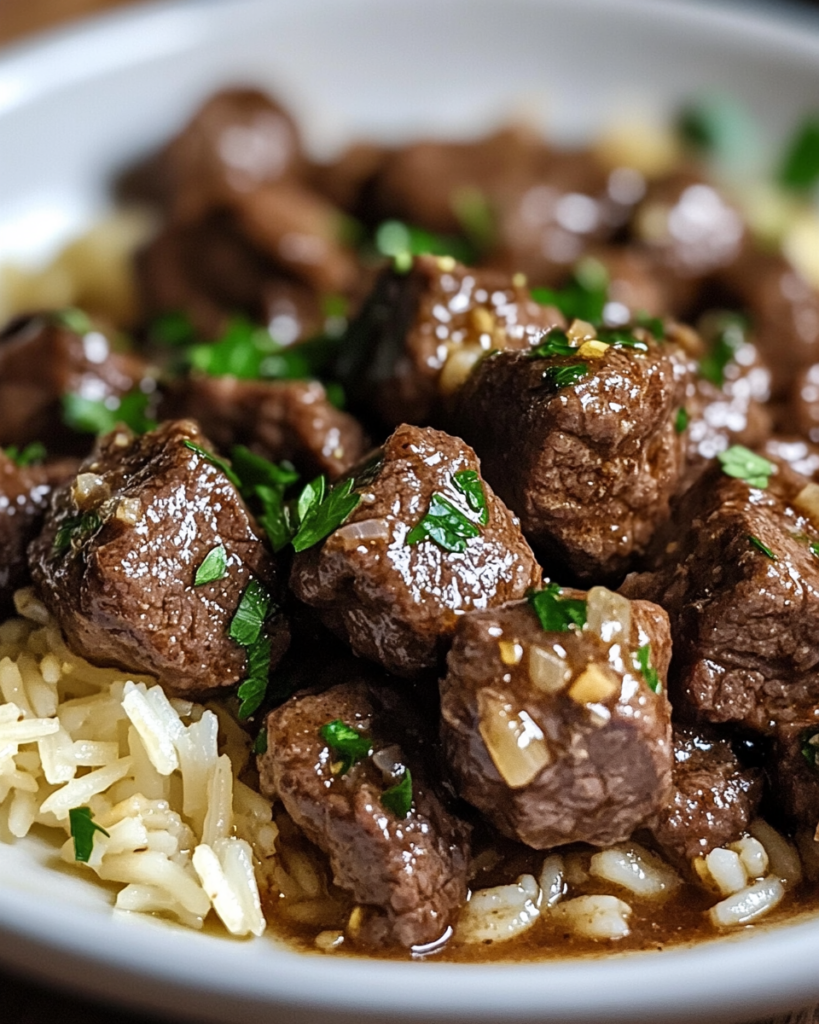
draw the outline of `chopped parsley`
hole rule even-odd
[[[194,586],[200,586],[223,579],[226,575],[227,553],[223,544],[219,544],[211,549],[197,569],[194,578]]]
[[[699,365],[700,376],[721,389],[725,382],[725,371],[730,362],[734,360],[737,351],[745,343],[747,326],[745,320],[737,315],[726,315],[708,353],[704,356]]]
[[[750,486],[762,489],[767,487],[769,479],[775,468],[772,463],[741,445],[734,445],[717,456],[723,471],[728,476],[746,481]]]
[[[412,806],[413,798],[412,777],[409,768],[405,767],[403,775],[399,782],[385,790],[381,796],[381,804],[401,819],[406,818]]]
[[[257,579],[252,579],[244,590],[229,627],[229,637],[240,645],[246,647],[250,647],[255,644],[259,637],[266,618],[271,609],[272,601],[271,596]]]
[[[605,328],[597,331],[597,339],[616,348],[631,348],[643,352],[648,351],[648,346],[646,342],[639,339],[631,332],[622,328]]]
[[[297,503],[299,526],[292,541],[294,551],[300,552],[320,542],[347,520],[361,500],[361,495],[353,492],[354,480],[348,479],[335,485],[325,496],[324,477],[305,486],[299,497]]]
[[[562,597],[562,589],[557,583],[551,583],[541,591],[533,591],[528,594],[528,600],[538,619],[543,630],[547,632],[564,632],[573,627],[581,629],[585,625],[587,616],[587,600]]]
[[[689,415],[687,411],[684,407],[680,407],[675,414],[674,426],[676,433],[681,434],[685,431],[689,423]]]
[[[150,340],[155,343],[169,347],[177,347],[194,343],[197,337],[197,332],[188,314],[181,310],[164,312],[153,319],[148,326],[147,332]]]
[[[463,233],[478,251],[486,251],[493,243],[497,234],[497,228],[495,216],[487,196],[480,188],[466,185],[456,188],[451,197],[451,206]]]
[[[659,341],[665,340],[665,327],[663,321],[660,317],[653,317],[644,312],[638,312],[634,319],[635,324],[647,330]]]
[[[48,318],[56,325],[65,328],[79,335],[85,335],[92,332],[95,329],[93,323],[85,312],[76,308],[68,308],[63,310],[51,312]]]
[[[465,495],[469,507],[473,512],[478,513],[478,522],[484,526],[488,523],[488,511],[484,488],[478,472],[474,470],[463,470],[454,474],[453,481],[458,490]]]
[[[284,499],[285,489],[299,479],[299,475],[289,463],[276,464],[254,453],[242,445],[236,445],[231,452],[232,469],[238,480],[242,496],[249,502],[257,502],[260,507],[257,517],[274,551],[282,550],[292,540],[293,532],[289,509]]]
[[[257,735],[252,747],[252,752],[257,755],[261,755],[266,753],[268,749],[268,737],[267,728],[263,726]]]
[[[597,325],[601,325],[608,292],[609,276],[604,265],[590,256],[577,264],[570,282],[562,290],[542,287],[531,289],[531,297],[541,305],[556,306],[569,320],[578,319]]]
[[[684,107],[678,116],[677,127],[680,137],[690,147],[707,156],[723,160],[746,159],[749,152],[755,145],[755,128],[744,107],[730,96],[715,94],[704,96]]]
[[[561,388],[574,385],[588,374],[588,365],[584,362],[581,363],[557,367],[556,366],[548,367],[543,374],[543,379],[556,388]]]
[[[442,494],[434,492],[431,498],[428,511],[418,523],[411,529],[406,538],[406,545],[412,545],[428,539],[434,542],[444,550],[459,553],[466,549],[468,540],[481,535],[478,526],[468,518]]]
[[[322,726],[319,731],[320,735],[332,752],[341,762],[340,774],[346,774],[354,764],[369,756],[373,749],[371,740],[340,720],[335,720]]]
[[[813,114],[804,120],[793,137],[786,151],[779,173],[779,181],[786,188],[797,191],[808,191],[819,183],[819,114]]]
[[[74,545],[80,546],[101,527],[102,521],[98,513],[94,511],[89,511],[78,515],[65,518],[61,523],[54,536],[53,548],[56,553],[65,553]]]
[[[814,541],[810,543],[810,549],[811,553],[817,557],[819,557],[819,542]]]
[[[94,836],[97,831],[107,837],[111,836],[105,829],[93,821],[93,816],[90,807],[84,806],[69,810],[70,834],[74,841],[75,861],[86,863],[90,860],[93,849]]]
[[[558,356],[567,356],[575,354],[578,346],[573,344],[564,330],[557,328],[551,328],[545,335],[540,344],[531,350],[530,355],[534,358],[546,358]]]
[[[639,648],[635,655],[635,662],[643,677],[647,685],[652,692],[657,693],[661,691],[661,684],[658,672],[651,662],[651,645],[648,643]]]
[[[269,680],[272,643],[269,637],[259,635],[254,643],[247,646],[246,653],[247,660],[246,677],[237,689],[237,695],[241,701],[238,714],[240,719],[245,719],[252,715],[261,705],[265,697]]]
[[[765,545],[759,538],[753,535],[748,535],[747,539],[751,544],[754,547],[765,555],[771,560],[776,561],[777,557],[770,548]]]
[[[43,461],[47,455],[46,447],[39,441],[35,441],[28,444],[21,449],[17,445],[12,445],[4,449],[5,455],[15,463],[18,467],[23,468],[37,464]]]
[[[151,396],[139,388],[136,388],[119,397],[111,396],[103,400],[89,399],[74,393],[63,394],[62,403],[63,422],[70,428],[80,433],[101,434],[109,433],[119,424],[124,424],[137,434],[142,434],[157,427],[157,422],[146,414],[151,401]]]
[[[475,264],[477,257],[476,247],[462,237],[454,235],[437,234],[416,226],[407,224],[398,220],[390,219],[379,224],[374,233],[374,245],[378,255],[394,259],[397,272],[406,272],[411,268],[413,256],[428,254],[439,256],[451,256],[459,262],[467,264]]]
[[[809,729],[802,732],[801,743],[801,753],[812,769],[819,771],[819,763],[817,763],[819,758],[819,729]]]
[[[186,439],[184,445],[199,456],[212,465],[223,472],[228,479],[237,489],[241,490],[241,481],[237,475],[226,461],[220,458],[213,453],[205,449]]]

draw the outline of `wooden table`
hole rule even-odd
[[[47,988],[42,985],[0,970],[0,1023],[5,1024],[96,1024],[103,1021],[107,1024],[157,1024],[157,1019],[119,1010]],[[0,44],[18,40],[31,33],[52,25],[105,9],[124,5],[135,0],[0,0]],[[757,1024],[819,1024],[819,1008],[816,1008]]]

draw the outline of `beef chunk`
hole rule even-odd
[[[439,418],[442,399],[458,388],[477,361],[490,350],[529,349],[548,327],[564,322],[558,311],[533,302],[524,283],[495,272],[473,270],[456,263],[451,257],[416,257],[408,274],[388,269],[380,277],[358,320],[351,326],[339,361],[339,372],[353,398],[377,414],[384,423],[394,426],[403,421],[425,424]]]
[[[608,303],[623,307],[623,311],[608,306],[606,313],[607,322],[623,322],[629,320],[633,314],[639,313],[654,317],[666,315],[672,306],[664,272],[650,253],[637,247],[611,245],[591,250],[590,257],[598,261],[605,268],[609,281],[607,293]]]
[[[768,765],[768,779],[774,805],[790,825],[815,830],[819,827],[819,747],[815,741],[819,731],[819,716],[814,708],[813,713],[805,715],[801,720],[778,725],[775,731],[772,753]]]
[[[353,417],[335,408],[328,400],[323,386],[318,381],[293,381],[271,382],[237,380],[233,377],[193,376],[175,381],[167,391],[160,411],[164,416],[195,419],[208,437],[219,449],[228,452],[234,444],[242,444],[271,461],[289,460],[303,474],[310,477],[323,473],[335,480],[361,458],[367,448],[362,428]]]
[[[399,946],[407,948],[432,942],[443,935],[467,897],[468,828],[448,812],[428,782],[424,732],[395,690],[383,686],[375,689],[360,681],[340,684],[322,693],[300,693],[267,717],[268,752],[258,758],[262,793],[280,798],[289,814],[315,844],[329,855],[335,883],[350,892],[358,905],[347,927],[348,936],[355,944],[371,947]],[[320,734],[323,727],[338,720],[371,741],[372,756],[365,756],[345,770],[338,749],[330,748]],[[412,804],[405,817],[384,803],[384,791],[401,781],[405,769],[411,773]]]
[[[792,492],[795,475],[774,474],[766,490],[724,474],[716,465],[695,484],[676,506],[671,521],[658,537],[652,559],[654,571],[627,578],[622,593],[655,601],[665,607],[671,619],[675,656],[671,682],[673,703],[699,719],[716,723],[733,722],[767,733],[777,724],[794,720],[803,709],[819,702],[819,560],[810,548],[819,535]]]
[[[227,633],[240,601],[251,582],[262,585],[276,603],[281,586],[277,566],[260,538],[260,531],[225,473],[187,443],[206,449],[209,444],[191,421],[168,422],[140,438],[118,430],[102,438],[74,481],[55,492],[42,534],[28,549],[31,574],[42,599],[58,621],[72,649],[97,664],[108,664],[155,676],[171,694],[200,695],[234,685],[246,676],[248,659],[244,650]],[[228,556],[224,578],[196,587],[193,577],[207,555],[221,543]],[[271,664],[277,663],[287,645],[287,626],[275,613],[261,630],[271,641]]]
[[[478,807],[501,832],[538,849],[579,841],[603,845],[626,839],[634,829],[664,806],[669,792],[672,766],[670,706],[663,690],[671,650],[667,618],[661,609],[643,602],[631,603],[599,586],[585,595],[574,591],[548,597],[558,615],[564,597],[588,611],[587,625],[544,630],[529,601],[466,615],[459,621],[441,688],[444,747],[460,795]],[[649,669],[640,668],[639,649]]]
[[[324,622],[349,642],[356,653],[375,661],[399,676],[410,677],[440,664],[460,615],[521,597],[539,578],[539,569],[515,519],[478,475],[479,463],[472,449],[456,438],[428,428],[401,426],[390,437],[375,459],[361,472],[354,488],[362,498],[345,525],[331,533],[327,540],[295,556],[290,585],[299,599],[317,609]],[[445,525],[439,527],[445,538],[437,543],[432,534],[408,544],[409,535],[436,511],[439,515],[456,517],[456,535]],[[474,483],[482,489],[485,508],[479,512],[458,484],[458,474],[471,470]]]
[[[0,565],[0,614],[5,615],[11,612],[13,592],[28,581],[28,570],[26,552],[28,544],[39,532],[53,487],[69,477],[76,466],[72,459],[46,465],[19,466],[0,448],[0,550],[4,553]]]
[[[13,321],[0,336],[0,446],[14,445],[20,447],[35,441],[46,441],[50,452],[83,452],[89,449],[88,439],[75,434],[63,425],[62,396],[72,394],[97,401],[118,399],[142,382],[148,371],[144,361],[134,355],[113,350],[109,339],[76,310],[71,314],[44,314]]]
[[[739,839],[755,816],[762,792],[762,780],[759,770],[742,767],[733,752],[729,741],[706,729],[675,725],[673,735],[674,763],[672,773],[672,797],[650,824],[655,839],[665,854],[678,863],[686,864],[694,858]]]
[[[586,580],[616,579],[647,546],[657,525],[667,517],[670,498],[677,488],[684,465],[683,438],[674,428],[691,373],[686,355],[670,340],[658,343],[646,330],[635,328],[643,350],[592,344],[567,355],[534,358],[528,353],[497,353],[481,361],[455,397],[451,428],[476,448],[487,479],[520,518],[524,533],[544,558]],[[555,374],[577,374],[565,380]]]

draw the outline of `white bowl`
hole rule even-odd
[[[362,133],[394,138],[430,129],[465,134],[525,106],[543,113],[553,133],[563,138],[590,136],[631,98],[663,116],[693,92],[715,88],[741,97],[756,114],[769,147],[819,98],[819,20],[789,12],[786,20],[745,8],[637,0],[213,0],[143,7],[90,22],[7,52],[0,63],[0,258],[40,256],[105,208],[113,174],[169,135],[210,91],[225,83],[254,82],[280,96],[306,124],[316,149]],[[378,1020],[401,1024],[507,1021],[660,1024],[749,1019],[819,1001],[819,919],[808,919],[686,949],[538,964],[478,966],[390,962],[299,954],[268,940],[237,942],[111,912],[109,892],[57,868],[55,849],[32,837],[15,845],[0,844],[0,958],[27,970],[122,1001],[204,1020],[350,1024]]]

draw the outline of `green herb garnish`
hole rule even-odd
[[[548,367],[543,374],[543,378],[556,388],[561,388],[574,385],[588,374],[588,366],[585,362],[576,364],[558,367],[556,366]]]
[[[730,315],[724,318],[723,323],[713,342],[710,350],[700,362],[699,367],[700,375],[720,389],[725,384],[725,369],[735,357],[737,351],[745,342],[746,323],[742,317]]]
[[[319,732],[321,737],[341,762],[340,774],[346,774],[354,764],[367,757],[372,753],[372,741],[340,720],[335,720],[322,726]]]
[[[451,197],[451,206],[464,234],[479,252],[490,248],[497,235],[496,219],[490,203],[485,193],[477,187],[467,185],[456,188]]]
[[[753,535],[748,535],[747,539],[752,545],[770,559],[776,561],[777,557],[770,548],[769,548],[757,537]]]
[[[295,551],[300,552],[320,542],[347,520],[361,500],[360,494],[353,492],[354,481],[349,479],[337,484],[324,497],[324,487],[323,478],[319,478],[322,482],[321,487],[316,480],[306,486],[300,495],[297,504],[297,510],[300,524],[292,542]]]
[[[94,822],[91,810],[88,806],[69,809],[69,816],[70,834],[74,841],[75,861],[86,863],[90,860],[93,849],[94,836],[97,831],[107,837],[111,836],[104,828]]]
[[[251,647],[259,637],[266,618],[270,610],[272,601],[270,595],[258,580],[252,579],[244,590],[229,627],[229,636],[237,643],[245,647]]]
[[[188,314],[182,311],[169,311],[154,318],[149,325],[147,333],[151,341],[169,347],[177,347],[194,343],[197,336],[196,330]]]
[[[587,600],[562,597],[562,589],[557,583],[552,583],[540,591],[528,593],[528,601],[537,616],[543,630],[547,632],[564,632],[574,627],[582,629],[586,622],[587,614]]]
[[[784,187],[798,191],[808,191],[819,182],[819,115],[813,114],[802,122],[787,149],[779,174],[779,181]]]
[[[406,818],[412,806],[413,798],[412,777],[409,768],[404,768],[404,772],[400,781],[387,789],[381,794],[381,804],[401,819]]]
[[[200,586],[223,579],[226,574],[227,553],[224,545],[220,544],[211,549],[197,569],[194,578],[194,586]]]
[[[241,482],[239,478],[225,460],[220,458],[214,454],[186,439],[184,445],[199,456],[212,465],[223,472],[224,474],[237,490],[241,490]]]
[[[478,526],[468,518],[442,494],[435,492],[431,497],[428,511],[424,516],[412,529],[406,537],[406,545],[413,545],[427,539],[431,540],[444,550],[452,552],[462,552],[466,549],[468,540],[481,535]]]
[[[810,766],[815,770],[819,770],[819,730],[815,729],[808,729],[802,732],[801,741],[801,753]]]
[[[647,685],[652,692],[656,693],[661,690],[661,685],[659,675],[656,669],[651,662],[651,645],[648,643],[638,649],[635,656],[636,664],[640,671]]]
[[[675,414],[674,427],[676,433],[681,434],[686,430],[689,422],[689,415],[687,411],[684,407],[680,407]]]
[[[477,253],[474,246],[461,237],[450,235],[437,234],[397,220],[388,220],[381,223],[376,229],[374,237],[375,247],[379,255],[391,258],[401,264],[395,268],[404,274],[411,267],[412,257],[424,254],[443,256],[450,256],[462,263],[471,264],[477,260]]]
[[[774,465],[766,459],[758,455],[741,445],[735,445],[717,455],[723,471],[728,476],[746,481],[750,486],[764,490],[768,484],[770,476],[775,470]]]
[[[39,440],[28,444],[21,449],[14,445],[9,446],[4,449],[5,455],[15,463],[19,468],[25,468],[41,462],[46,458],[47,454],[45,446]]]
[[[93,323],[85,312],[76,308],[69,308],[62,310],[56,311],[49,313],[49,319],[56,325],[67,329],[79,335],[85,335],[92,332],[95,329]]]
[[[811,553],[817,557],[819,557],[819,542],[814,541],[810,543],[810,549]]]
[[[74,393],[64,394],[62,400],[63,420],[66,425],[77,432],[95,434],[99,435],[109,433],[119,424],[124,424],[137,434],[142,434],[157,427],[157,421],[145,415],[151,400],[150,395],[137,388],[118,398],[112,396],[103,400],[89,399]]]
[[[67,551],[74,545],[81,545],[101,527],[102,521],[98,513],[94,511],[90,511],[78,515],[65,518],[60,525],[55,534],[53,545],[54,552],[63,553]]]
[[[569,320],[580,319],[597,326],[602,323],[609,283],[609,275],[604,265],[591,256],[577,263],[570,283],[561,289],[535,288],[531,289],[531,297],[540,304],[557,307]]]
[[[242,496],[250,503],[256,501],[262,507],[257,517],[274,551],[279,551],[289,544],[294,532],[284,494],[288,486],[300,479],[298,473],[288,463],[276,464],[254,453],[244,446],[238,445],[231,450],[232,471],[238,480]]]
[[[240,719],[244,720],[253,714],[261,705],[265,697],[269,680],[272,643],[269,637],[259,635],[253,643],[247,646],[246,653],[247,660],[246,677],[237,689],[237,695],[241,702],[238,714]]]
[[[572,344],[565,331],[559,328],[550,328],[539,345],[531,349],[530,354],[533,358],[548,358],[558,356],[566,356],[575,354],[578,346]]]
[[[478,522],[485,526],[488,522],[488,511],[484,488],[478,473],[474,470],[463,470],[454,474],[453,481],[458,490],[465,496],[470,509],[479,515]]]
[[[731,97],[722,95],[709,95],[701,98],[683,108],[678,118],[677,126],[680,136],[688,146],[708,156],[724,160],[745,158],[755,145],[755,128],[745,109]]]
[[[647,330],[659,341],[665,340],[665,327],[663,321],[660,317],[653,317],[644,312],[638,312],[634,319],[635,324]]]
[[[648,351],[648,347],[647,343],[639,339],[631,331],[621,328],[605,328],[597,331],[597,339],[614,347],[621,348],[632,348],[639,351]]]
[[[268,749],[268,737],[267,728],[263,726],[257,735],[252,747],[252,752],[256,755],[262,755],[266,753]]]

